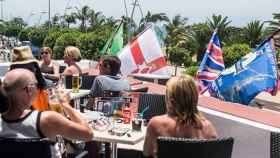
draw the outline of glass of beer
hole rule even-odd
[[[54,88],[51,88],[49,91],[49,109],[53,111],[55,111],[59,113],[63,114],[63,110],[61,106],[59,100],[59,98],[58,93],[57,95],[55,91],[58,91]]]
[[[81,82],[82,82],[81,78],[80,78],[79,74],[73,74],[72,79],[72,92],[74,93],[78,93],[80,88],[82,84]]]

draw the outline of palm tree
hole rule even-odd
[[[267,31],[270,35],[272,32],[278,31],[276,30],[280,29],[280,13],[273,13],[273,20],[269,21],[268,20],[269,26]],[[279,35],[275,35],[274,40],[275,38],[276,47],[278,47],[279,49],[280,45],[280,35],[278,34]]]
[[[187,39],[188,39],[187,30],[187,20],[189,19],[181,17],[180,15],[176,15],[174,18],[165,25],[166,26],[167,36],[165,42],[167,46],[167,55],[169,55],[168,52],[169,48],[168,47],[178,46],[182,46],[186,45]]]
[[[181,65],[184,63],[186,63],[186,58],[184,57],[191,56],[187,50],[186,48],[188,39],[187,28],[188,30],[187,21],[188,19],[180,15],[176,15],[172,20],[168,21],[168,22],[165,26],[167,34],[166,39],[165,37],[166,51],[167,57],[171,63],[175,65],[175,75],[177,72],[177,66]]]
[[[59,22],[61,18],[58,14],[55,14],[52,18],[51,22],[52,26],[59,26]]]
[[[140,21],[138,30],[136,32],[138,33],[144,30],[145,28],[146,23],[150,23],[148,22],[152,23],[163,22],[168,22],[169,20],[169,19],[166,15],[165,13],[159,13],[153,14],[149,11],[148,11],[145,17],[143,17]]]
[[[11,26],[12,25],[19,27],[21,29],[27,25],[22,18],[18,17],[16,17],[14,18],[8,22]]]
[[[75,13],[74,14],[77,19],[81,21],[81,23],[80,28],[82,32],[86,32],[87,30],[87,23],[90,17],[92,11],[89,6],[85,6],[83,7],[79,10],[80,9],[76,8],[77,12]]]
[[[124,36],[125,34],[124,40],[125,42],[129,42],[131,39],[133,35],[134,37],[134,30],[136,30],[137,26],[134,20],[128,17],[122,16],[122,20],[124,25]]]
[[[263,23],[258,20],[254,20],[256,21],[249,22],[245,28],[243,30],[244,42],[248,44],[251,48],[254,48],[258,45],[256,44],[260,44],[263,38],[263,27],[264,23]]]
[[[169,20],[165,13],[159,13],[153,14],[149,11],[148,11],[145,17],[140,20],[140,25],[148,22],[152,22],[154,23],[163,21],[168,22]]]
[[[89,21],[91,29],[96,29],[104,24],[105,24],[106,20],[105,16],[101,14],[103,13],[101,12],[96,12],[92,10],[92,13],[91,11]]]
[[[67,26],[69,29],[71,24],[75,24],[76,22],[75,14],[73,13],[69,15],[64,15],[64,19],[67,24]]]
[[[216,15],[214,14],[213,13],[211,21],[210,19],[206,20],[208,21],[206,22],[210,30],[214,31],[217,27],[218,31],[218,35],[221,41],[226,43],[226,42],[230,40],[227,39],[228,35],[228,25],[232,22],[230,21],[229,21],[227,16],[225,17],[224,17],[221,15]]]
[[[200,23],[198,24],[193,24],[190,38],[191,37],[192,50],[196,55],[196,59],[197,61],[201,61],[203,57],[208,43],[211,37],[212,30],[210,30],[209,25],[208,27],[207,23]]]

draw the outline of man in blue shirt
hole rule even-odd
[[[116,56],[104,56],[106,57],[102,58],[99,64],[99,73],[100,75],[96,77],[93,83],[90,94],[91,94],[92,98],[90,98],[88,104],[89,108],[93,108],[91,107],[94,106],[94,99],[97,97],[103,97],[114,96],[114,94],[124,91],[129,91],[131,88],[129,83],[127,80],[123,79],[118,75],[120,71],[121,63],[120,59]],[[89,151],[89,155],[90,157],[99,158],[100,156],[99,152],[100,148],[100,144],[96,142],[88,142],[86,146],[87,150]],[[107,152],[106,157],[109,157],[110,154],[107,154],[111,151],[109,150],[109,146],[108,142],[105,146],[106,154]],[[107,92],[111,93],[115,93],[112,95],[113,94],[108,94]]]
[[[127,80],[121,78],[118,74],[120,71],[121,63],[120,59],[116,56],[105,56],[101,61],[99,64],[99,67],[100,75],[96,77],[92,86],[91,91],[91,95],[94,97],[103,97],[107,91],[114,92],[129,91],[131,88]]]

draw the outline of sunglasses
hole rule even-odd
[[[50,53],[48,52],[41,52],[41,55],[46,54],[46,55]]]
[[[29,87],[38,87],[38,82],[36,81],[34,81],[30,83],[23,88],[23,89],[27,89]]]

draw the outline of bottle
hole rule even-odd
[[[123,120],[124,124],[129,124],[131,120],[131,110],[128,105],[125,105],[124,109],[123,110]]]
[[[60,78],[58,82],[58,87],[61,88],[65,89],[66,88],[65,85],[65,76],[64,75],[60,75]]]

